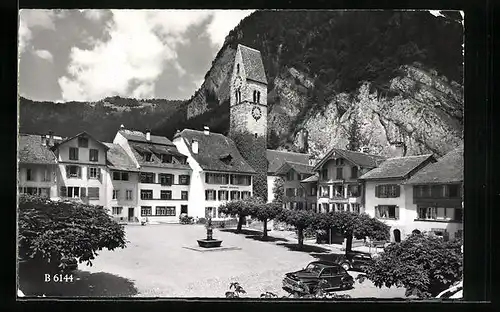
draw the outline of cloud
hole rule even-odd
[[[232,29],[238,25],[240,21],[255,11],[256,10],[214,10],[213,13],[213,19],[208,27],[207,31],[210,36],[211,40],[213,44],[219,47],[223,44],[226,37]]]
[[[19,15],[19,49],[21,53],[25,51],[29,44],[33,36],[32,29],[37,27],[39,28],[46,29],[55,30],[55,25],[54,20],[60,18],[64,18],[67,12],[60,10],[49,10],[27,9],[21,9]]]
[[[50,62],[53,63],[53,57],[52,53],[47,50],[36,50],[35,49],[34,54],[41,58]]]

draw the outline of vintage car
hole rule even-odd
[[[344,254],[319,254],[318,256],[323,260],[333,262],[337,264],[342,266],[346,271],[351,269],[358,270],[363,272],[368,265],[373,262],[372,256],[368,253],[359,252],[355,251],[351,251]]]
[[[463,297],[463,282],[461,281],[457,283],[456,283],[451,287],[443,291],[439,294],[435,297],[437,298],[442,299],[462,299]]]
[[[307,265],[304,269],[298,271],[285,274],[285,278],[283,280],[283,289],[289,293],[310,294],[315,293],[321,283],[323,291],[329,291],[337,289],[343,290],[352,288],[354,284],[354,278],[346,272],[341,266],[335,263],[327,261],[313,261]]]

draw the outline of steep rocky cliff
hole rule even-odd
[[[325,12],[255,12],[244,20],[228,36],[205,78],[205,82],[188,103],[187,117],[202,120],[212,126],[213,117],[207,117],[216,105],[227,104],[227,85],[236,45],[240,43],[261,50],[268,81],[268,131],[270,147],[298,150],[298,130],[305,129],[308,133],[310,152],[318,158],[333,146],[345,148],[351,139],[348,132],[353,120],[360,125],[356,139],[359,147],[366,146],[373,152],[389,156],[429,153],[442,155],[461,143],[463,126],[462,44],[463,28],[456,15],[449,14],[452,18],[437,18],[426,12],[387,12],[369,13],[329,11]],[[224,118],[228,118],[227,112],[223,111]]]

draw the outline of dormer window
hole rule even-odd
[[[161,155],[162,163],[172,163],[173,161],[172,156],[170,155],[163,154]]]
[[[145,161],[150,162],[152,161],[152,154],[150,153],[145,153],[144,156]]]
[[[227,155],[223,155],[220,157],[221,161],[227,165],[229,165],[231,163],[232,157],[230,154],[225,154]]]

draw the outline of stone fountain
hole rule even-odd
[[[197,240],[199,246],[203,248],[212,248],[221,247],[222,240],[213,239],[213,230],[211,217],[210,216],[207,220],[206,228],[207,230],[207,235],[206,239],[201,239]]]

